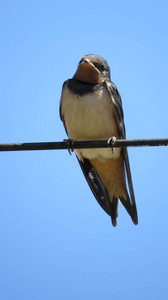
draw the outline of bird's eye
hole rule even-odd
[[[102,71],[106,70],[105,69],[104,65],[100,65],[101,72]]]
[[[105,70],[105,69],[104,65],[98,64],[99,63],[94,63],[95,67],[100,71],[101,71],[101,72]]]

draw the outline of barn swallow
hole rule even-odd
[[[110,79],[110,69],[105,59],[98,55],[91,54],[83,56],[78,65],[77,70],[72,78],[65,81],[63,85],[60,106],[60,116],[66,131],[69,138],[75,141],[98,140],[107,140],[111,137],[115,137],[118,139],[125,139],[126,137],[123,113],[121,97],[116,86]],[[100,148],[98,149],[78,149],[74,150],[80,165],[88,183],[92,191],[98,202],[105,211],[111,218],[113,226],[117,226],[118,207],[119,199],[131,217],[134,224],[138,224],[138,219],[135,199],[127,150],[126,148]]]

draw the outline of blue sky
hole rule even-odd
[[[168,188],[167,184],[168,152],[167,147],[129,148],[129,154],[139,218],[139,225],[135,226],[123,207],[119,206],[118,226],[113,228],[109,217],[98,205],[87,184],[74,155],[70,156],[67,151],[48,151],[8,152],[0,153],[0,299],[74,299],[167,299],[168,293],[167,281],[168,275],[168,243],[167,232]],[[168,20],[167,16],[168,6],[167,1],[54,1],[2,1],[0,6],[0,143],[54,141],[62,141],[66,136],[63,126],[59,118],[59,104],[62,85],[65,80],[72,77],[82,56],[91,53],[102,55],[110,64],[112,81],[116,84],[122,97],[125,119],[127,138],[162,138],[168,136],[167,97],[168,73]]]

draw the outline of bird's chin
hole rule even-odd
[[[100,72],[89,60],[85,60],[79,64],[78,67],[78,68],[74,76],[74,78],[75,78],[83,82],[89,83],[96,84],[100,83]]]

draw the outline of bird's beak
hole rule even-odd
[[[89,59],[85,58],[79,64],[76,72],[74,76],[77,79],[83,82],[89,83],[96,84],[100,82],[100,72]]]

